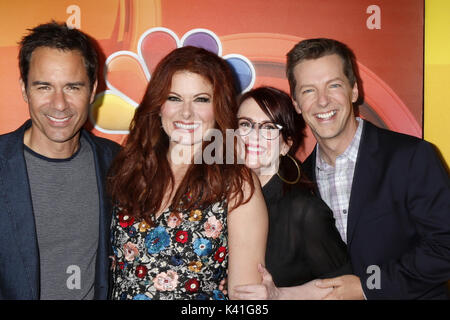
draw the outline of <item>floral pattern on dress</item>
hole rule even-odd
[[[225,279],[228,262],[227,229],[227,206],[226,199],[203,208],[198,208],[184,212],[172,212],[168,209],[157,218],[155,227],[150,227],[147,223],[129,216],[119,207],[115,207],[112,225],[113,262],[112,266],[114,283],[112,299],[157,300],[189,300],[193,299],[202,300],[222,300],[228,298],[218,289],[221,280]]]

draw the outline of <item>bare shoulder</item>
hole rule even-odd
[[[261,186],[258,177],[251,171],[252,182],[252,186],[248,181],[244,181],[241,188],[243,195],[244,203],[237,206],[235,205],[239,203],[239,199],[236,197],[232,197],[229,202],[228,206],[230,214],[235,211],[239,212],[248,207],[251,207],[255,205],[260,205],[262,201],[265,206],[264,200],[261,189]]]

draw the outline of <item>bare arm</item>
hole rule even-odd
[[[235,294],[237,299],[256,300],[318,300],[323,299],[334,290],[331,288],[320,288],[314,283],[318,280],[313,280],[302,285],[287,287],[282,287],[280,288],[276,287],[269,272],[263,266],[259,265],[258,269],[261,274],[263,279],[261,284],[254,284],[235,287]]]
[[[265,203],[257,177],[253,175],[255,187],[255,192],[247,203],[239,206],[229,213],[228,218],[229,256],[228,275],[228,291],[230,299],[236,299],[234,288],[239,285],[256,284],[260,284],[262,279],[258,269],[258,264],[264,264],[268,225],[268,218],[267,209]],[[248,185],[244,185],[244,194],[248,195],[250,188]]]

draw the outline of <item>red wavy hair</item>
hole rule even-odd
[[[162,209],[162,201],[166,192],[172,192],[175,180],[167,158],[169,138],[163,129],[159,115],[161,107],[167,99],[170,90],[173,75],[179,71],[187,71],[201,75],[213,85],[213,104],[216,126],[226,138],[226,129],[237,129],[237,96],[231,71],[227,63],[215,54],[201,48],[193,47],[182,47],[171,52],[158,64],[147,87],[144,97],[135,114],[130,126],[130,131],[125,144],[113,163],[108,180],[108,189],[114,201],[118,202],[128,215],[144,220],[154,226],[155,214]],[[237,164],[235,155],[233,164],[191,164],[180,184],[171,202],[173,211],[189,210],[207,205],[226,198],[229,202],[233,200],[234,205],[231,210],[248,201],[254,192],[254,187],[251,171],[242,164]],[[250,193],[247,198],[241,189],[244,184],[250,185]],[[226,151],[226,141],[224,137],[222,151]],[[190,201],[186,201],[188,192]]]

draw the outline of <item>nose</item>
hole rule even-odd
[[[328,106],[329,100],[328,94],[326,90],[320,90],[318,93],[318,102],[319,106],[324,107]]]
[[[189,119],[191,117],[192,113],[192,106],[191,102],[187,101],[183,103],[181,113],[183,118],[185,119]]]
[[[52,104],[54,108],[60,111],[64,111],[68,106],[68,104],[64,91],[61,89],[56,89],[53,95]]]
[[[258,125],[254,125],[248,136],[249,136],[249,140],[255,142],[255,143],[259,143],[260,138],[260,134],[259,127]]]

